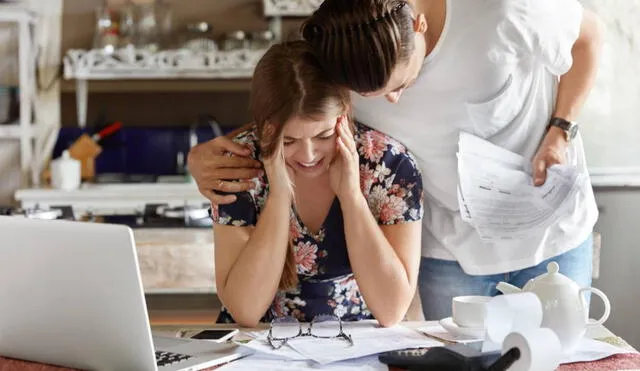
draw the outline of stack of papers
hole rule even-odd
[[[458,190],[458,199],[461,217],[475,228],[482,239],[487,241],[524,239],[539,233],[555,223],[573,204],[576,194],[587,177],[574,166],[566,165],[554,165],[547,169],[547,177],[543,186],[534,186],[531,165],[521,156],[499,147],[485,140],[462,131],[459,141],[458,164],[459,181]]]
[[[351,335],[353,341],[353,345],[342,339],[324,339],[305,336],[289,340],[286,345],[277,350],[273,349],[266,339],[267,331],[247,333],[254,339],[246,343],[238,343],[255,351],[254,355],[231,363],[219,370],[252,369],[304,370],[309,369],[347,370],[351,368],[370,370],[388,370],[387,366],[378,361],[377,354],[389,351],[411,348],[419,348],[443,346],[443,343],[428,337],[418,331],[402,326],[396,326],[389,328],[382,328],[374,321],[360,321],[343,323],[344,332]],[[262,368],[255,368],[254,364],[263,364]]]
[[[364,321],[345,324],[345,332],[352,335],[353,345],[343,340],[331,340],[309,337],[296,338],[289,342],[289,346],[302,355],[321,364],[326,364],[338,361],[357,358],[389,351],[410,348],[416,348],[442,346],[442,342],[427,337],[418,331],[401,326],[386,328],[378,327],[377,322]]]
[[[221,371],[244,371],[248,370],[257,371],[263,370],[268,371],[299,371],[314,370],[337,371],[389,371],[388,366],[380,362],[376,356],[372,356],[351,360],[337,362],[327,365],[321,365],[311,361],[287,361],[280,359],[269,357],[265,357],[258,354],[232,362],[218,369]]]

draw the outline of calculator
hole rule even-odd
[[[499,351],[495,352],[482,352],[475,343],[473,346],[462,344],[453,344],[442,347],[409,349],[387,352],[380,354],[378,359],[383,363],[391,367],[415,371],[485,371],[500,358],[501,354]]]

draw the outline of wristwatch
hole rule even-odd
[[[549,122],[547,130],[553,126],[557,127],[563,130],[565,134],[565,139],[569,142],[574,139],[577,134],[578,130],[578,124],[572,121],[569,121],[562,118],[556,117],[552,117]]]

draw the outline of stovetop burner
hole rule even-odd
[[[171,207],[167,204],[150,204],[145,206],[144,211],[136,215],[122,215],[104,216],[100,218],[105,222],[119,224],[125,224],[133,228],[207,228],[212,226],[212,221],[208,213],[209,204],[203,204],[199,206],[188,205],[177,207]]]
[[[0,206],[0,215],[7,216],[23,216],[30,219],[51,220],[61,219],[64,220],[75,220],[75,218],[72,207],[68,206],[54,206],[47,208],[41,208],[38,206],[31,208],[24,209],[10,206]]]

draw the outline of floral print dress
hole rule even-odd
[[[324,222],[316,236],[310,233],[292,207],[290,223],[290,236],[293,248],[299,281],[297,288],[285,291],[279,289],[271,306],[261,321],[268,322],[278,316],[295,316],[299,321],[309,322],[318,314],[334,314],[346,321],[373,318],[360,292],[349,262],[342,215],[339,200],[335,198]],[[360,174],[361,188],[373,215],[380,225],[390,225],[420,220],[423,216],[421,175],[414,159],[400,143],[379,132],[360,124],[356,124],[355,141],[360,157]],[[240,226],[251,226],[256,224],[264,207],[268,191],[267,178],[263,177],[256,179],[256,188],[240,195],[233,204],[213,206],[211,212],[213,220],[217,224]],[[234,140],[251,148],[255,159],[260,159],[256,129],[254,127],[237,135]],[[217,323],[228,323],[235,322],[229,312],[223,307],[218,318]]]

